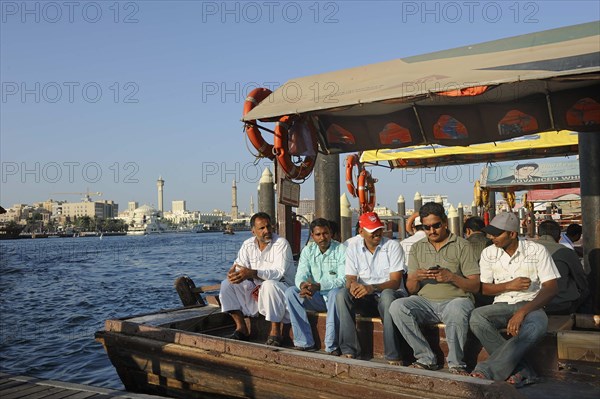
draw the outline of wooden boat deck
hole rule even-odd
[[[157,399],[163,397],[153,395],[139,394],[103,388],[84,385],[51,380],[40,379],[26,376],[12,376],[4,373],[0,373],[0,398],[5,399],[16,399],[20,398],[37,399],[99,399],[108,398]]]

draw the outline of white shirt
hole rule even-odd
[[[427,236],[426,232],[422,230],[418,230],[415,234],[401,241],[400,242],[400,246],[401,245],[404,251],[406,264],[408,264],[408,261],[410,253],[410,249],[414,243],[415,243],[427,237]]]
[[[492,283],[496,284],[508,282],[519,277],[527,277],[532,281],[527,291],[510,291],[499,294],[494,298],[494,303],[502,302],[512,304],[525,301],[532,301],[537,295],[541,288],[541,284],[547,281],[560,278],[560,273],[546,248],[535,242],[523,240],[519,240],[517,249],[511,258],[504,250],[493,245],[486,247],[481,254],[480,263],[480,279],[482,283]]]
[[[261,284],[262,280],[273,280],[282,281],[290,286],[294,286],[295,269],[290,245],[287,240],[273,233],[271,241],[263,251],[260,251],[256,238],[254,236],[244,241],[238,253],[235,263],[237,264],[257,271],[257,275],[260,280],[255,280],[255,284]]]
[[[366,248],[363,238],[359,236],[360,239],[352,238],[348,243],[348,247],[346,252],[345,275],[357,276],[359,284],[379,284],[388,281],[390,273],[401,271],[406,272],[407,269],[404,258],[404,252],[397,240],[390,239],[383,237],[373,254]]]

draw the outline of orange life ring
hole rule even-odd
[[[316,150],[317,146],[316,131],[310,122],[297,116],[291,116],[287,115],[280,118],[275,127],[275,132],[273,150],[278,160],[280,165],[288,178],[296,180],[302,180],[308,178],[314,167],[317,154]],[[315,151],[315,155],[311,156],[306,156],[300,164],[296,165],[292,160],[292,156],[289,151],[288,140],[289,129],[295,123],[305,123],[310,130],[311,142],[310,144]]]
[[[359,202],[362,212],[362,213],[369,212],[373,212],[375,205],[375,185],[376,180],[372,177],[371,173],[363,169],[360,174],[358,180],[358,192]]]
[[[273,151],[273,146],[265,141],[262,136],[260,130],[256,125],[256,120],[246,122],[245,129],[249,139],[258,152],[260,157],[265,157],[271,160],[275,158]],[[272,93],[272,91],[266,88],[256,88],[249,93],[244,103],[243,114],[244,116]]]
[[[349,192],[353,197],[357,197],[358,193],[357,189],[354,183],[354,179],[353,174],[354,166],[358,167],[358,175],[362,170],[362,166],[359,161],[359,157],[358,154],[351,154],[346,157],[346,184]]]

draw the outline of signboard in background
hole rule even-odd
[[[521,161],[499,165],[488,165],[483,169],[481,179],[481,186],[492,190],[510,188],[512,191],[534,187],[541,188],[563,188],[579,186],[580,178],[578,159],[572,161],[567,161],[547,163],[540,163],[533,161]]]
[[[291,181],[287,179],[281,179],[278,186],[279,198],[279,203],[290,206],[295,207],[299,207],[300,193],[300,184]]]

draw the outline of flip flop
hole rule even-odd
[[[454,367],[449,367],[449,372],[452,374],[465,376],[469,376],[470,374],[465,367],[461,366],[452,366]]]
[[[233,332],[233,334],[228,337],[230,339],[242,341],[249,341],[250,336],[248,335],[246,335],[237,330]]]
[[[427,370],[434,371],[438,370],[440,368],[438,364],[432,364],[430,365],[418,362],[419,361],[415,361],[414,363],[409,366],[410,367],[414,368]]]
[[[518,389],[524,387],[524,386],[533,384],[539,381],[537,377],[527,377],[523,376],[520,372],[518,372],[506,379],[506,382]]]
[[[481,372],[477,371],[473,371],[470,375],[472,377],[482,379],[489,379]]]
[[[270,335],[265,343],[266,345],[279,347],[280,346],[281,346],[282,337],[280,336],[274,335]]]

